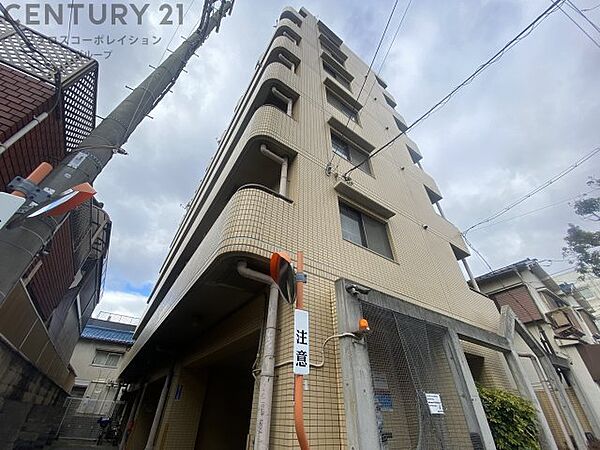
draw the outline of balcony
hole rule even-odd
[[[288,19],[295,23],[298,27],[300,27],[302,23],[302,19],[294,9],[290,7],[285,7],[282,12],[280,16],[280,20],[284,19]]]
[[[296,42],[296,45],[299,45],[301,40],[301,36],[299,27],[292,21],[289,19],[285,18],[278,21],[277,29],[275,32],[275,36],[283,36],[287,38]],[[289,37],[284,36],[287,33]]]
[[[256,185],[247,185],[239,188],[227,203],[214,223],[160,303],[146,312],[146,317],[151,316],[131,349],[127,354],[123,366],[123,376],[127,378],[143,369],[145,359],[155,356],[157,346],[165,348],[180,348],[181,344],[197,337],[255,296],[265,285],[240,277],[235,266],[242,256],[257,270],[267,271],[269,253],[275,250],[292,250],[296,237],[292,224],[296,223],[296,210],[291,200],[283,197],[264,187]]]

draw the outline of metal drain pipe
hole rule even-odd
[[[269,297],[267,309],[267,316],[264,337],[263,351],[261,363],[261,368],[259,376],[259,388],[254,450],[268,450],[269,444],[274,376],[275,348],[276,338],[277,315],[279,296],[279,291],[277,286],[271,277],[263,273],[247,268],[247,261],[240,261],[237,267],[238,273],[243,277],[270,285]]]
[[[288,166],[288,157],[281,157],[269,150],[265,144],[260,144],[260,150],[262,154],[272,160],[281,165],[279,192],[282,196],[287,196],[287,188]]]

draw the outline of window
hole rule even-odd
[[[96,350],[96,353],[92,362],[92,365],[96,365],[116,368],[118,365],[122,354],[118,353],[110,352],[102,350]]]
[[[321,40],[321,46],[324,52],[326,53],[339,63],[342,67],[345,63],[345,59],[338,53],[341,53],[338,48],[337,51],[326,42],[328,42],[325,38]]]
[[[327,90],[326,96],[329,103],[341,112],[348,118],[358,124],[358,114],[356,110],[340,98],[334,94],[329,90]]]
[[[350,82],[333,68],[329,63],[323,62],[323,67],[326,73],[330,75],[331,77],[335,79],[341,84],[349,90],[351,89],[350,86]]]
[[[369,161],[366,162],[367,154],[353,145],[336,133],[331,131],[332,149],[334,153],[350,162],[356,164],[366,161],[359,166],[359,169],[368,174],[371,175],[371,171]]]
[[[392,258],[392,252],[388,237],[385,223],[378,221],[363,213],[358,211],[344,203],[340,202],[339,206],[341,219],[342,235],[344,239],[370,249],[388,258]]]

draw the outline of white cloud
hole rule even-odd
[[[147,297],[143,295],[130,292],[117,291],[112,290],[105,291],[99,304],[96,308],[95,313],[102,311],[111,312],[116,314],[120,314],[133,317],[141,318],[145,308]]]
[[[552,15],[492,67],[410,134],[423,152],[425,169],[435,178],[444,196],[445,213],[462,229],[523,194],[598,145],[597,120],[600,115],[600,76],[600,59],[597,49],[559,12]],[[257,60],[265,49],[284,3],[272,1],[237,1],[232,15],[224,19],[219,34],[212,34],[172,90],[151,115],[156,119],[144,121],[125,146],[131,155],[116,157],[97,180],[96,187],[114,223],[106,292],[101,308],[141,315],[146,298],[124,291],[153,282],[184,211],[179,205],[187,203],[204,174],[204,168],[216,148],[216,141],[232,117],[234,106],[250,81]],[[548,1],[491,0],[447,2],[440,0],[415,0],[381,74],[398,103],[397,110],[411,123],[548,6]],[[576,218],[566,204],[471,234],[470,239],[497,267],[526,257],[559,258],[566,224]],[[176,27],[156,25],[158,18],[153,16],[153,24],[142,27],[74,27],[72,35],[114,34],[157,35],[163,39],[158,45],[116,48],[109,60],[100,59],[99,114],[105,115],[130,92],[123,85],[134,86],[150,73],[149,64],[156,65]],[[304,5],[326,23],[365,61],[370,61],[390,11],[392,2],[330,1],[305,0]],[[598,174],[598,156],[512,213],[517,214],[586,191],[585,177]],[[169,47],[174,49],[196,21],[201,3],[197,1]],[[480,273],[487,269],[473,257],[474,270]],[[66,28],[56,30],[40,29],[51,34],[65,34]],[[399,15],[390,24],[390,36],[395,30]],[[163,1],[151,0],[154,11]],[[399,2],[397,14],[402,12],[406,3]],[[591,17],[600,19],[600,9]],[[388,49],[386,40],[380,54]]]

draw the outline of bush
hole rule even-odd
[[[486,388],[478,386],[479,394],[498,450],[539,450],[537,418],[535,409],[532,403],[516,395],[501,389]]]

